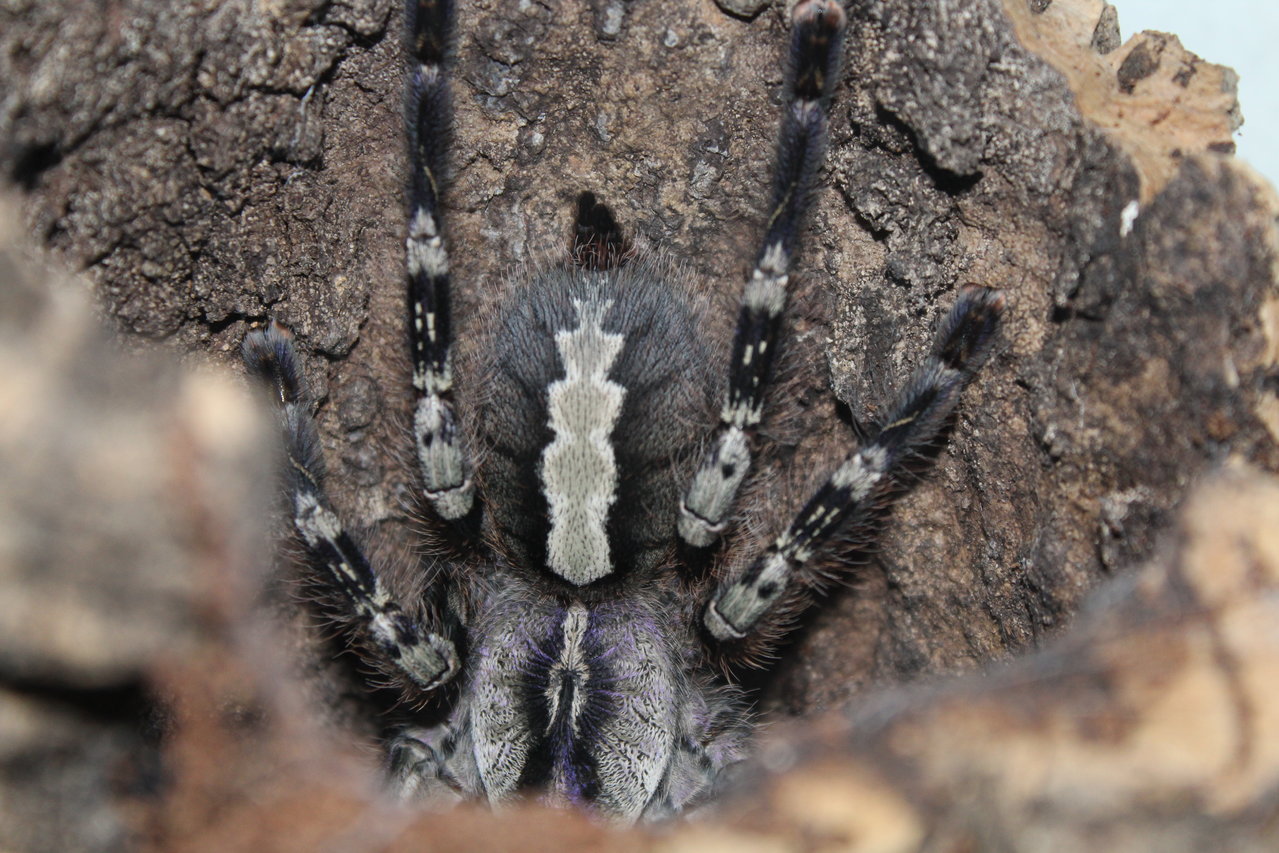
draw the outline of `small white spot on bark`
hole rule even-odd
[[[1140,211],[1140,205],[1138,200],[1134,199],[1129,202],[1121,212],[1120,219],[1120,234],[1121,238],[1125,238],[1132,232],[1135,222],[1139,215]]]

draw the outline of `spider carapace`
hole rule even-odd
[[[450,116],[446,69],[453,10],[447,0],[410,0],[407,12],[409,205],[406,248],[410,337],[417,399],[413,429],[425,493],[438,523],[476,530],[470,559],[433,567],[426,601],[401,601],[344,528],[325,495],[316,433],[290,336],[274,324],[245,338],[245,361],[273,390],[282,411],[292,517],[310,561],[341,603],[343,626],[366,662],[412,697],[448,692],[449,709],[442,723],[418,725],[410,711],[387,739],[391,780],[404,795],[478,797],[497,803],[531,789],[626,820],[669,817],[706,797],[746,749],[752,722],[741,691],[715,662],[758,652],[776,640],[810,598],[815,561],[873,515],[913,453],[933,442],[990,349],[1004,304],[999,292],[971,286],[961,290],[922,367],[909,379],[880,428],[850,452],[764,551],[711,583],[691,583],[693,556],[718,547],[745,481],[768,473],[752,469],[752,450],[780,340],[790,272],[813,179],[823,158],[831,93],[838,79],[845,14],[836,0],[800,0],[793,12],[787,77],[768,219],[740,304],[726,375],[706,368],[719,360],[670,264],[657,254],[633,252],[608,210],[587,192],[579,198],[573,249],[564,262],[524,275],[491,328],[484,388],[455,385],[451,358],[450,277],[439,196]],[[458,399],[473,399],[471,422],[458,416]]]

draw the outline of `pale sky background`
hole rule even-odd
[[[1117,9],[1123,40],[1143,30],[1152,29],[1177,34],[1186,48],[1208,61],[1233,67],[1240,74],[1239,97],[1245,123],[1235,135],[1239,157],[1248,161],[1275,185],[1279,187],[1279,2],[1271,0],[1109,0]]]

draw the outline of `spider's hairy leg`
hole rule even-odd
[[[868,444],[849,455],[806,504],[792,523],[740,576],[727,578],[717,589],[705,612],[704,623],[710,634],[720,641],[739,641],[760,628],[766,614],[782,599],[797,574],[840,531],[869,521],[878,498],[888,493],[902,464],[934,440],[959,401],[960,395],[989,353],[1005,303],[1001,291],[968,286],[939,327],[930,355],[905,388],[882,428]]]
[[[377,655],[379,666],[392,678],[403,679],[420,691],[430,691],[451,679],[458,670],[457,654],[451,641],[411,618],[391,596],[330,505],[322,487],[323,467],[315,425],[310,415],[310,402],[302,389],[302,380],[290,334],[273,321],[265,330],[252,331],[244,340],[242,351],[248,371],[269,387],[280,410],[287,461],[287,486],[295,526],[311,558],[328,573],[331,584],[339,593],[351,624],[361,632]]]
[[[450,725],[430,728],[407,726],[395,733],[387,743],[386,770],[400,799],[406,802],[430,798],[432,805],[459,801],[462,796],[460,791],[468,787],[477,788],[480,784],[472,761],[468,760],[472,745],[464,730],[460,733]]]
[[[643,816],[645,820],[666,820],[711,797],[722,782],[723,771],[745,757],[753,729],[751,716],[745,709],[739,695],[729,694],[686,702],[683,730],[676,738],[675,747],[662,784],[646,807]]]
[[[445,64],[453,18],[452,0],[406,0],[406,39],[409,63],[406,100],[406,117],[410,170],[408,185],[409,218],[406,248],[410,334],[417,402],[413,428],[427,496],[442,519],[457,520],[469,514],[474,498],[470,464],[463,446],[452,399],[451,324],[449,261],[442,228],[440,198],[443,171],[446,164],[451,107]]]
[[[728,389],[714,440],[698,469],[682,503],[678,528],[682,540],[695,547],[710,546],[724,530],[738,491],[751,465],[750,434],[761,420],[765,392],[779,344],[779,331],[786,302],[789,271],[814,177],[824,156],[829,104],[841,60],[845,12],[836,0],[803,0],[794,9],[787,83],[774,171],[774,184],[767,229],[745,288],[732,351]]]

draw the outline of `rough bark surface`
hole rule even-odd
[[[1217,481],[1173,530],[1189,487],[1232,460],[1279,471],[1279,243],[1274,192],[1228,156],[1238,116],[1232,72],[1186,53],[1174,37],[1145,33],[1120,44],[1113,8],[1099,0],[852,2],[845,78],[833,112],[829,166],[810,221],[783,388],[796,402],[765,429],[785,478],[759,485],[762,530],[773,531],[856,434],[845,421],[871,419],[920,358],[934,321],[965,281],[1003,287],[1010,301],[1004,344],[968,394],[944,450],[889,518],[874,556],[809,619],[760,693],[770,712],[810,716],[857,699],[852,711],[783,729],[761,759],[763,817],[696,832],[755,833],[774,849],[844,842],[870,849],[946,849],[951,842],[1047,849],[1105,832],[1107,849],[1165,849],[1173,831],[1251,841],[1272,813],[1278,759],[1268,753],[1265,670],[1279,659],[1272,617],[1237,645],[1222,620],[1276,583],[1268,544],[1222,597],[1206,601],[1215,563],[1268,529],[1244,508],[1276,498],[1264,472]],[[250,546],[264,483],[249,426],[211,457],[174,436],[220,423],[164,359],[231,363],[249,325],[273,316],[294,329],[306,354],[337,505],[409,575],[416,479],[407,452],[398,8],[386,1],[22,3],[0,7],[0,164],[22,198],[25,230],[58,261],[85,273],[108,320],[144,353],[138,362],[103,350],[83,313],[56,311],[64,292],[5,251],[2,433],[11,502],[2,506],[1,741],[5,798],[0,835],[20,849],[112,849],[139,840],[161,849],[310,849],[368,833],[387,849],[500,849],[523,820],[545,828],[546,845],[603,843],[606,830],[567,815],[465,811],[427,819],[379,802],[364,744],[379,722],[358,681],[297,615],[287,643],[309,647],[309,711],[273,660],[249,601],[263,551]],[[786,29],[780,4],[477,2],[459,10],[454,171],[446,200],[463,335],[511,289],[511,269],[561,255],[576,192],[594,190],[640,240],[679,255],[722,311],[707,333],[725,338],[762,221]],[[1232,710],[1202,721],[1158,716],[1207,678]],[[903,693],[904,681],[967,672],[1044,648],[988,674]],[[155,694],[170,711],[152,738],[130,723]],[[71,786],[84,796],[64,814],[41,814],[42,792]],[[615,837],[619,848],[696,844],[688,830],[666,838]],[[1253,525],[1226,542],[1201,519]],[[220,459],[194,486],[181,472]],[[1182,742],[1214,735],[1201,752]],[[208,530],[238,531],[217,545]]]

